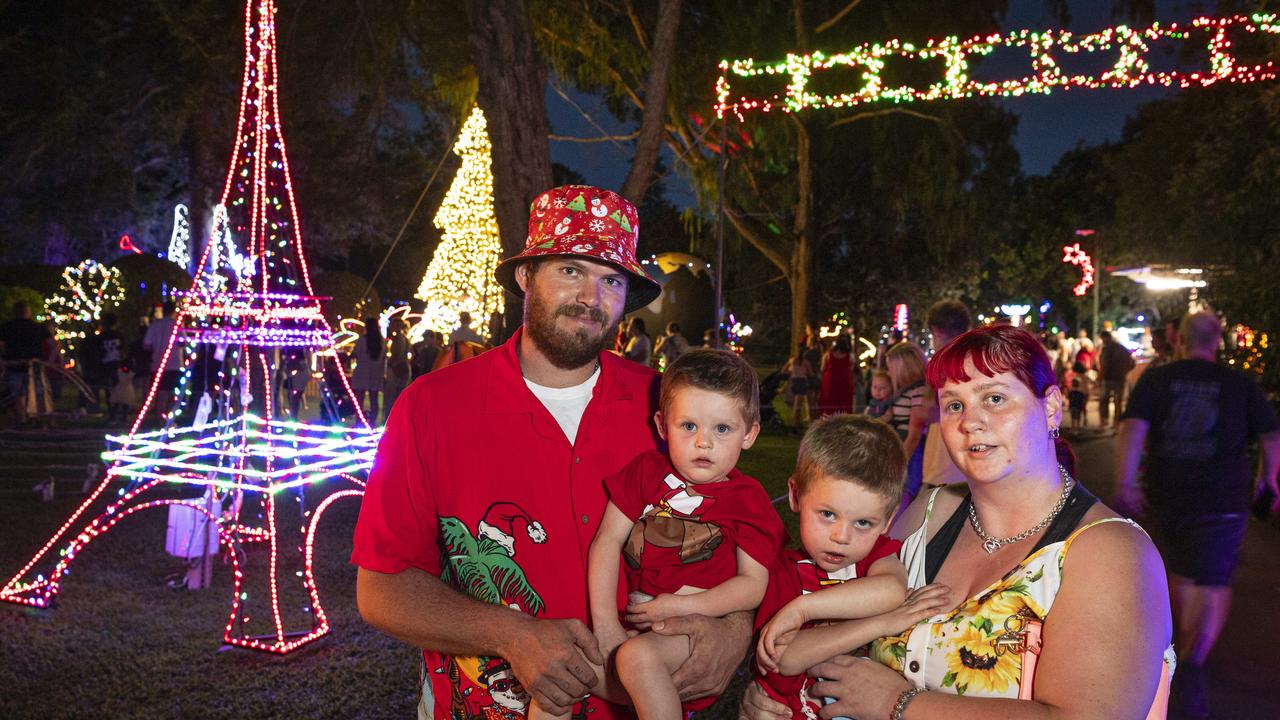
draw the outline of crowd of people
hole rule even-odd
[[[1195,524],[1195,537],[1163,560],[1143,527],[1100,502],[1087,488],[1062,430],[1085,380],[1100,382],[1101,418],[1123,420],[1121,438],[1136,438],[1141,422],[1152,427],[1151,457],[1188,442],[1207,463],[1191,471],[1206,490],[1225,480],[1216,461],[1239,462],[1250,439],[1262,438],[1266,460],[1261,482],[1275,490],[1279,439],[1274,415],[1243,376],[1200,374],[1230,393],[1188,383],[1176,361],[1142,375],[1125,402],[1135,371],[1112,338],[1047,343],[1024,329],[998,324],[971,329],[967,307],[942,301],[928,311],[933,357],[911,340],[889,345],[863,376],[846,334],[824,344],[812,336],[788,358],[782,385],[802,438],[786,497],[799,522],[799,547],[784,549],[777,515],[762,506],[760,486],[735,468],[740,454],[756,441],[767,400],[751,368],[733,351],[685,348],[676,326],[652,343],[641,320],[620,321],[655,298],[659,289],[634,260],[638,223],[633,206],[610,191],[576,185],[547,191],[534,202],[526,249],[498,266],[497,279],[525,301],[523,328],[494,350],[411,385],[391,411],[354,537],[360,611],[368,622],[424,650],[422,713],[437,717],[618,716],[617,704],[631,705],[641,718],[673,718],[714,701],[754,643],[753,677],[738,712],[749,720],[806,717],[919,718],[1000,714],[1010,717],[1164,717],[1171,677],[1183,711],[1204,716],[1202,667],[1223,600],[1209,585],[1230,578],[1240,537],[1220,519]],[[1226,429],[1188,421],[1196,408],[1236,414],[1246,395],[1252,410],[1231,441],[1210,442]],[[566,202],[579,193],[630,222],[592,224]],[[1151,506],[1166,491],[1155,459],[1145,485]],[[1214,510],[1236,511],[1248,485],[1232,474],[1230,498]],[[1138,492],[1126,469],[1119,507],[1129,514]]]

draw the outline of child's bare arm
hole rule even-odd
[[[896,556],[887,556],[876,561],[869,569],[866,577],[853,579],[836,586],[796,598],[792,603],[798,604],[802,615],[801,623],[816,620],[843,620],[870,617],[893,610],[898,607],[906,596],[906,570]]]
[[[651,601],[628,607],[629,613],[639,621],[651,623],[671,617],[697,614],[712,617],[722,617],[734,612],[753,610],[758,607],[763,597],[768,580],[768,570],[740,548],[736,550],[738,574],[722,583],[705,591],[682,595],[663,594]]]
[[[905,569],[896,556],[887,556],[873,563],[866,577],[850,580],[839,585],[795,598],[777,612],[762,631],[758,645],[758,653],[766,669],[777,669],[797,637],[797,633],[806,622],[824,620],[851,620],[875,616],[897,608],[906,596]]]
[[[783,652],[776,668],[780,674],[793,675],[804,673],[811,667],[838,655],[849,653],[876,639],[901,633],[919,621],[949,609],[947,605],[950,589],[936,584],[923,587],[906,596],[905,600],[892,611],[872,617],[855,619],[799,631]]]
[[[593,630],[598,640],[604,638],[609,643],[601,642],[601,651],[607,656],[617,644],[626,639],[626,633],[618,619],[618,587],[621,550],[633,524],[631,520],[610,501],[606,507],[604,516],[590,547],[588,561],[588,589]]]

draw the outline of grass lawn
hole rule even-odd
[[[212,589],[200,592],[175,591],[165,587],[164,578],[182,565],[164,552],[166,512],[156,509],[135,514],[83,550],[65,581],[58,608],[39,612],[0,602],[0,718],[413,718],[417,694],[417,653],[365,625],[356,612],[354,592],[355,569],[347,563],[359,501],[344,498],[325,513],[316,545],[316,575],[322,601],[332,626],[331,634],[283,658],[241,649],[222,650],[221,639],[229,607],[231,568],[218,562]],[[0,474],[0,576],[9,579],[80,503],[79,481],[101,448],[91,428],[49,431],[47,439],[74,435],[74,440],[51,442],[35,451],[21,435],[0,432],[0,467],[23,467],[23,471]],[[790,434],[766,434],[742,457],[741,470],[760,479],[773,498],[783,494],[799,440]],[[39,470],[41,464],[57,465],[58,498],[45,504],[29,489],[33,482],[50,475]],[[796,525],[784,502],[778,505],[793,537]],[[714,717],[736,717],[736,711],[724,706],[707,712]],[[247,562],[265,562],[260,550],[251,550]]]

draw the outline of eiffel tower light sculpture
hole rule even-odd
[[[371,466],[379,434],[364,417],[333,352],[333,333],[314,294],[305,259],[279,111],[275,0],[247,0],[245,11],[245,64],[236,139],[220,203],[190,290],[177,296],[176,326],[130,433],[108,437],[107,476],[35,556],[0,591],[0,600],[45,608],[57,599],[70,564],[85,546],[134,513],[150,508],[178,505],[209,519],[232,561],[234,586],[224,640],[227,644],[284,654],[329,632],[312,571],[313,545],[320,516],[336,500],[363,494],[362,476]],[[282,374],[303,371],[321,379],[321,407],[328,424],[311,424],[283,415],[275,396]],[[163,429],[143,433],[142,423],[154,406],[162,418]],[[175,387],[168,388],[162,377],[175,353],[180,370]],[[183,499],[176,490],[203,485],[204,499]],[[342,425],[340,407],[355,408],[354,427]],[[311,509],[304,500],[308,489],[324,498]]]

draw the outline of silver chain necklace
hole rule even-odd
[[[984,530],[978,517],[975,504],[971,501],[969,508],[969,516],[971,524],[975,532],[983,542],[983,548],[986,553],[990,554],[995,552],[1003,546],[1019,542],[1036,534],[1049,525],[1057,516],[1065,506],[1074,486],[1074,480],[1064,467],[1059,463],[1060,473],[1064,483],[1064,488],[1061,496],[1047,516],[1035,526],[1016,535],[1006,538],[996,538],[987,534]]]

